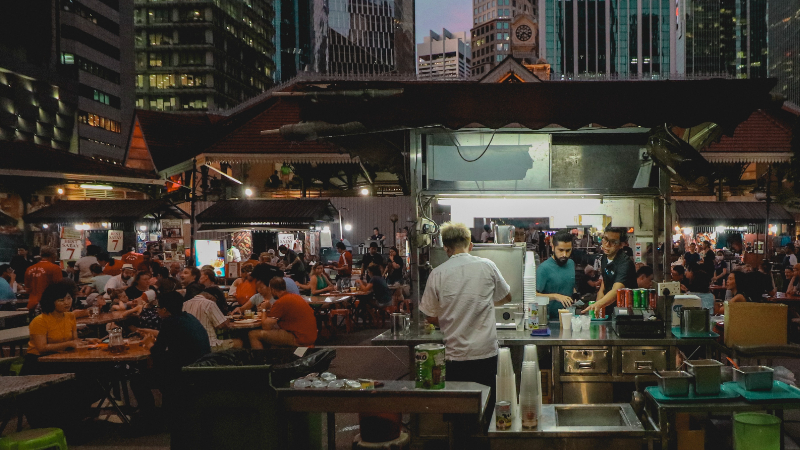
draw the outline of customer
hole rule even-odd
[[[771,264],[769,260],[764,259],[760,264],[758,269],[756,272],[761,284],[766,287],[766,291],[770,296],[774,296],[777,291],[771,271]]]
[[[34,310],[38,304],[46,288],[52,284],[60,281],[63,277],[60,267],[54,263],[56,256],[56,251],[50,247],[42,247],[40,251],[41,261],[30,266],[25,273],[25,287],[29,294],[29,298],[27,306],[30,311]]]
[[[687,288],[685,284],[685,267],[681,265],[673,265],[671,268],[671,280],[680,283],[680,288],[681,292],[687,292]]]
[[[493,261],[469,254],[472,249],[471,232],[464,224],[447,222],[441,225],[440,232],[444,247],[449,259],[431,271],[419,308],[428,317],[428,321],[439,325],[443,334],[446,351],[446,369],[448,381],[473,381],[490,387],[489,405],[494,404],[498,349],[495,314],[495,307],[507,303],[511,300],[510,288]]]
[[[42,314],[33,319],[29,325],[30,339],[23,371],[27,374],[38,373],[38,370],[32,370],[38,363],[38,357],[45,354],[54,353],[76,348],[80,345],[77,334],[77,328],[75,316],[70,310],[73,302],[73,298],[70,293],[71,286],[63,282],[57,282],[47,286],[40,298]]]
[[[726,277],[729,272],[728,266],[724,259],[724,251],[718,251],[715,257],[713,275],[711,280],[712,284],[714,284],[718,286],[722,285]]]
[[[105,291],[108,292],[112,290],[123,289],[127,289],[133,282],[133,278],[135,274],[134,266],[130,264],[123,264],[119,275],[111,277],[108,281],[105,287]]]
[[[187,312],[197,318],[207,332],[211,351],[222,351],[242,347],[242,341],[237,339],[220,340],[217,336],[217,331],[226,330],[230,328],[230,323],[225,317],[216,304],[214,296],[207,292],[204,292],[184,302],[182,311]]]
[[[728,277],[727,281],[728,293],[725,294],[729,302],[763,302],[763,296],[766,292],[766,286],[763,285],[759,276],[754,272],[748,272],[734,271]]]
[[[787,287],[786,292],[787,295],[800,296],[800,264],[798,264],[793,267],[793,276],[790,280]]]
[[[352,272],[352,253],[346,250],[346,246],[343,242],[339,241],[335,245],[337,251],[340,255],[337,265],[332,266],[333,270],[337,270],[337,282],[340,280],[346,280],[349,286],[350,279]]]
[[[798,264],[796,253],[796,250],[793,244],[790,244],[785,247],[785,255],[783,263],[784,267],[792,267]]]
[[[150,282],[151,276],[149,272],[143,271],[138,271],[135,276],[131,285],[125,291],[128,298],[132,300],[139,298],[147,292],[151,290]]]
[[[713,311],[714,303],[714,295],[710,291],[710,276],[705,270],[706,265],[698,263],[692,263],[687,268],[685,272],[685,277],[687,281],[687,294],[698,296],[701,300],[702,307]]]
[[[402,257],[400,257],[397,247],[392,246],[389,251],[386,266],[386,272],[385,274],[387,283],[391,285],[403,283],[404,273],[404,263]]]
[[[241,269],[242,276],[234,281],[229,291],[229,295],[235,297],[240,306],[246,303],[256,292],[255,281],[252,279],[251,274],[254,268],[254,265],[246,262]]]
[[[262,316],[262,330],[253,330],[248,335],[252,349],[257,350],[263,349],[264,345],[279,346],[308,346],[313,345],[317,337],[316,320],[312,309],[306,300],[298,295],[286,292],[286,283],[283,278],[275,277],[270,280],[266,280],[254,271],[259,291],[265,293],[265,288],[268,282],[270,294],[277,299],[268,312]]]
[[[228,304],[225,295],[222,291],[216,284],[216,276],[213,269],[204,269],[200,271],[201,275],[200,274],[199,282],[204,288],[203,292],[208,293],[214,297],[217,307],[226,315],[228,311]]]
[[[205,286],[198,282],[202,272],[196,267],[185,267],[180,275],[180,279],[183,289],[184,299],[192,298],[205,290]]]
[[[169,265],[169,276],[173,278],[178,278],[179,275],[182,269],[181,264],[178,262],[174,262]]]
[[[95,292],[101,295],[105,294],[105,286],[112,277],[111,275],[104,275],[102,267],[96,263],[90,266],[90,272],[94,275],[90,278],[89,283],[82,288],[82,294],[86,296],[94,292]]]
[[[787,292],[789,289],[791,280],[794,276],[794,266],[788,266],[784,268],[784,273],[779,290],[781,292]],[[2,271],[2,268],[0,268],[0,271]]]
[[[78,279],[80,283],[89,283],[93,275],[90,269],[91,265],[98,263],[97,255],[101,254],[102,248],[96,245],[89,245],[87,248],[87,252],[86,256],[82,257],[76,262],[75,267],[78,272]]]
[[[291,277],[297,281],[305,282],[305,269],[304,264],[300,257],[292,250],[283,245],[278,248],[283,257],[282,264],[284,272],[289,273]]]
[[[392,293],[385,279],[381,276],[381,272],[379,266],[371,266],[369,270],[370,274],[370,278],[368,282],[357,280],[357,282],[361,292],[370,292],[370,295],[364,297],[369,305],[376,309],[380,308],[384,308],[392,304]],[[360,295],[357,291],[356,295]]]
[[[263,284],[263,288],[259,291],[257,279],[261,279],[270,280],[276,277],[283,278],[286,285],[286,292],[293,294],[300,295],[299,288],[297,284],[290,278],[286,276],[283,272],[276,268],[268,265],[257,265],[251,274],[251,276],[256,283],[257,292],[243,305],[234,309],[231,313],[236,314],[255,308],[262,309],[268,309],[274,303],[277,298],[272,297],[268,282]],[[259,308],[264,300],[268,300],[263,308]]]
[[[540,264],[536,273],[536,293],[549,298],[548,313],[549,319],[558,319],[558,309],[571,307],[573,301],[572,296],[575,291],[576,280],[575,273],[575,263],[570,257],[573,250],[573,235],[562,229],[551,238],[552,256]]]
[[[604,310],[606,316],[611,317],[613,305],[616,300],[616,293],[618,289],[626,288],[637,289],[636,275],[633,261],[622,250],[622,243],[628,241],[627,229],[620,227],[607,227],[601,242],[601,246],[604,254],[601,260],[601,272],[603,281],[597,295],[596,303],[588,306],[582,313],[594,311],[596,317],[599,311]]]
[[[25,273],[30,266],[34,265],[34,261],[29,252],[29,248],[25,245],[19,245],[17,248],[17,254],[10,260],[10,265],[19,276],[24,278]]]
[[[378,265],[382,270],[384,265],[383,257],[378,252],[378,246],[377,242],[370,242],[369,249],[367,254],[363,256],[361,268],[362,274],[361,279],[368,279],[368,268],[373,265]]]
[[[652,283],[653,285],[654,272],[652,268],[647,265],[642,265],[636,272],[636,279],[638,288],[643,289],[653,289]]]
[[[121,274],[123,262],[117,260],[112,257],[106,252],[101,252],[97,257],[98,264],[100,264],[103,269],[103,274],[109,275],[113,277]]]
[[[320,263],[313,266],[309,284],[306,285],[298,284],[299,287],[310,291],[311,295],[319,295],[332,291],[336,288],[328,277],[324,270],[324,268]],[[380,266],[373,266],[378,268],[380,274]]]
[[[702,257],[702,261],[703,270],[709,274],[713,273],[713,271],[715,264],[715,254],[711,247],[711,244],[709,240],[704,240],[702,243],[703,253]]]
[[[696,243],[692,242],[689,247],[689,251],[684,254],[684,266],[687,266],[693,262],[699,262],[701,258],[697,252],[697,248]]]

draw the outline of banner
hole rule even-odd
[[[61,239],[60,244],[60,260],[65,261],[72,260],[76,260],[81,257],[81,253],[83,246],[83,240],[79,238],[80,239]]]
[[[161,230],[162,238],[177,238],[182,237],[182,219],[161,219]]]
[[[185,248],[184,240],[181,238],[163,238],[164,252],[164,261],[166,262],[183,261],[184,258]]]
[[[286,246],[290,251],[293,247],[294,239],[294,234],[290,233],[278,233],[278,248],[282,245]]]
[[[119,230],[108,230],[107,252],[118,252],[122,251],[123,247],[123,231]]]

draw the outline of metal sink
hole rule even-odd
[[[555,406],[555,423],[556,427],[589,427],[593,428],[602,427],[631,427],[633,422],[627,415],[622,406],[618,405],[571,405],[567,406]],[[634,418],[635,423],[639,421]]]

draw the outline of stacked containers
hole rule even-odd
[[[536,271],[535,254],[531,251],[527,251],[526,253],[523,277],[523,303],[525,316],[529,318],[532,308],[536,308],[536,298],[537,294],[536,289]]]
[[[496,402],[505,401],[510,402],[512,418],[517,415],[517,405],[516,378],[514,372],[510,353],[510,349],[506,347],[499,348],[497,373],[496,378]]]
[[[538,382],[538,364],[534,361],[523,361],[522,365],[519,402],[519,412],[522,428],[538,428],[539,413],[539,405],[541,400],[540,389]]]

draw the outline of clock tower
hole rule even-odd
[[[528,14],[518,14],[511,20],[511,43],[510,48],[512,56],[516,58],[528,60],[532,63],[538,59],[538,40],[539,36],[538,29],[538,24],[535,18]]]

